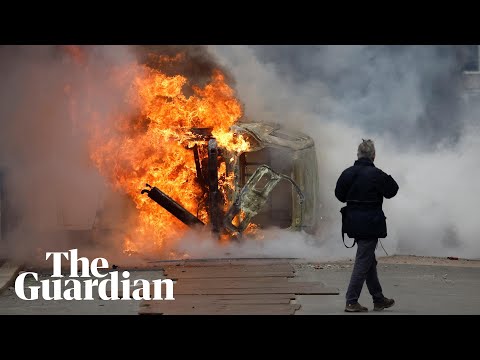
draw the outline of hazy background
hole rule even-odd
[[[102,121],[110,113],[122,108],[125,89],[118,89],[110,78],[109,70],[117,66],[123,66],[134,60],[129,49],[120,46],[86,47],[83,52],[70,53],[60,46],[1,46],[0,51],[0,66],[2,77],[0,84],[0,168],[4,174],[3,195],[7,210],[2,212],[3,237],[0,248],[11,256],[30,260],[38,256],[45,258],[45,251],[78,247],[89,242],[89,231],[93,226],[107,189],[106,184],[89,158],[87,125],[95,112],[97,121]],[[115,206],[111,206],[109,211],[118,211]]]
[[[318,259],[354,256],[353,249],[344,249],[340,234],[340,203],[334,198],[334,187],[339,174],[355,160],[357,147],[362,138],[373,138],[377,148],[376,165],[395,178],[400,186],[398,196],[384,203],[389,232],[388,238],[382,241],[387,253],[480,258],[480,243],[477,239],[478,224],[476,206],[480,191],[478,157],[480,146],[478,112],[466,110],[460,81],[462,69],[476,67],[466,60],[465,47],[456,46],[235,46],[158,47],[155,49],[168,55],[187,49],[194,64],[178,70],[194,77],[200,84],[213,68],[221,66],[237,91],[249,120],[275,122],[307,133],[315,139],[320,171],[320,193],[322,201],[322,233],[316,237],[271,230],[264,241],[221,248],[189,232],[180,246],[194,257],[209,256],[306,256]],[[7,238],[9,251],[24,257],[55,247],[69,247],[75,240],[59,230],[66,227],[72,230],[89,229],[95,221],[99,204],[103,204],[106,184],[88,159],[88,137],[84,125],[91,120],[91,109],[95,110],[99,122],[112,112],[122,110],[126,88],[118,88],[108,75],[111,68],[124,66],[138,59],[138,48],[122,46],[88,46],[81,57],[69,57],[57,46],[0,46],[0,168],[5,174],[4,188],[10,210]],[[118,211],[118,203],[113,202],[106,212]],[[58,234],[52,237],[51,228],[58,229]],[[120,241],[108,239],[118,248]],[[72,108],[76,108],[75,116],[71,116]]]
[[[246,115],[253,120],[277,122],[307,133],[315,139],[320,168],[320,182],[323,211],[322,256],[352,256],[352,250],[344,249],[339,232],[341,204],[334,197],[335,183],[341,171],[352,164],[356,158],[356,149],[362,138],[371,138],[376,142],[377,152],[376,165],[395,178],[401,187],[396,198],[384,202],[389,232],[388,238],[382,241],[387,252],[392,253],[478,258],[480,254],[480,243],[477,239],[477,224],[476,207],[480,192],[478,158],[480,148],[477,112],[467,111],[462,95],[461,76],[463,69],[476,69],[467,53],[473,49],[459,46],[343,46],[216,46],[211,48],[223,65],[227,64],[236,80],[239,96],[246,105]]]

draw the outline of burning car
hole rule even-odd
[[[204,138],[208,155],[202,165],[199,158],[199,148],[197,143],[192,148],[194,155],[197,175],[196,179],[201,185],[207,195],[209,220],[213,233],[227,232],[235,236],[241,235],[254,221],[255,227],[267,228],[272,226],[294,230],[303,230],[310,233],[315,231],[317,222],[318,186],[317,162],[314,143],[310,137],[301,133],[284,129],[277,125],[257,123],[239,123],[231,128],[237,137],[240,133],[250,145],[250,150],[239,154],[232,154],[224,149],[218,148],[215,140],[208,129],[192,129],[195,134]],[[188,226],[204,225],[203,222],[157,188],[148,185],[150,189],[142,190],[152,199]],[[226,162],[226,174],[233,173],[234,185],[223,203],[218,184],[218,172],[219,162]],[[227,211],[223,211],[227,204],[231,204]]]
[[[49,179],[38,186],[43,189],[50,188],[51,192],[43,191],[28,199],[25,207],[39,209],[34,216],[22,220],[27,227],[47,233],[66,230],[76,242],[91,236],[100,243],[110,236],[121,240],[123,253],[164,254],[190,227],[210,231],[222,242],[258,234],[263,228],[274,227],[312,233],[316,231],[318,214],[318,174],[315,144],[309,136],[274,124],[250,121],[244,117],[244,110],[227,75],[215,66],[205,66],[204,57],[196,58],[184,53],[146,57],[134,62],[100,71],[89,65],[89,56],[94,56],[86,50],[68,46],[66,53],[73,60],[61,65],[83,81],[65,80],[63,109],[65,116],[64,138],[75,137],[65,142],[70,146],[77,145],[75,162],[82,158],[82,166],[72,166],[76,174]],[[9,194],[0,193],[3,204]],[[8,211],[2,206],[2,220]],[[6,232],[3,220],[2,233]]]

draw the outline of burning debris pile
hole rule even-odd
[[[206,212],[213,232],[219,234],[222,227],[222,215],[229,198],[227,192],[233,188],[230,182],[231,176],[226,175],[220,184],[219,177],[220,164],[226,164],[225,160],[222,156],[222,151],[218,148],[216,139],[211,136],[211,128],[192,128],[191,131],[195,135],[192,139],[194,145],[190,148],[193,152],[195,164],[196,176],[194,179],[196,183],[202,190],[202,196],[200,199],[197,214],[201,211]],[[151,189],[144,189],[141,193],[147,193],[149,197],[185,224],[189,226],[202,225],[206,225],[198,217],[193,215],[186,209],[156,187],[152,188],[149,184],[145,185]],[[225,165],[225,174],[231,173],[231,169]],[[199,145],[203,137],[206,144]],[[219,184],[227,185],[227,188],[220,188]],[[229,182],[224,181],[228,176]]]
[[[185,229],[184,224],[207,224],[211,222],[212,214],[221,212],[227,204],[228,192],[233,188],[233,180],[228,169],[232,154],[249,150],[249,143],[241,136],[235,136],[229,129],[242,115],[241,105],[234,96],[234,92],[225,82],[224,75],[218,70],[214,72],[210,80],[204,87],[191,86],[192,94],[187,97],[184,92],[188,79],[181,75],[168,76],[159,68],[154,69],[144,65],[138,65],[134,68],[135,74],[127,101],[137,109],[137,113],[126,118],[122,113],[112,123],[117,127],[98,130],[92,142],[91,156],[98,168],[116,187],[129,195],[134,201],[139,213],[136,230],[126,239],[125,250],[133,252],[143,251],[144,244],[159,249],[167,242],[178,238]],[[152,184],[155,188],[147,191],[162,207],[148,198],[141,189],[146,184]],[[162,63],[179,61],[180,57],[162,58]],[[219,156],[217,145],[221,147],[223,156]]]

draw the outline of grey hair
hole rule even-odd
[[[368,140],[362,139],[362,143],[359,144],[357,154],[358,159],[362,158],[366,158],[371,160],[372,161],[374,160],[375,156],[375,148],[373,140],[367,139]]]

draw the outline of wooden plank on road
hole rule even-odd
[[[215,272],[212,271],[208,272],[186,272],[170,271],[165,273],[165,277],[173,280],[182,279],[196,279],[219,278],[256,278],[269,277],[290,278],[294,277],[295,273],[293,271],[289,272],[274,272],[276,271],[268,272],[235,272],[231,271]]]
[[[338,295],[339,293],[338,289],[324,286],[325,285],[311,285],[307,286],[274,287],[272,287],[231,288],[190,288],[174,287],[174,296],[181,295],[211,295],[234,294],[288,294],[292,293],[298,295]]]
[[[229,263],[224,261],[212,262],[207,262],[176,265],[167,264],[163,268],[165,278],[175,280],[174,289],[175,300],[152,300],[140,302],[139,314],[147,315],[158,314],[172,315],[181,314],[194,314],[245,315],[268,314],[290,315],[299,309],[300,305],[292,303],[296,295],[339,295],[338,289],[327,287],[319,282],[305,282],[289,281],[296,275],[293,266],[286,261],[266,263],[260,261]],[[153,284],[150,294],[153,295]]]
[[[144,315],[293,315],[301,306],[297,304],[258,304],[254,306],[246,304],[212,304],[203,306],[187,305],[168,308],[162,303],[156,303],[145,306],[140,306],[139,314]]]
[[[245,287],[249,288],[254,287],[283,287],[296,286],[323,285],[319,282],[300,282],[288,281],[288,279],[282,278],[274,278],[230,278],[208,279],[180,279],[174,283],[175,288],[182,287],[186,288],[187,287],[216,288],[221,287],[230,288],[232,287],[237,288],[241,288]]]
[[[294,268],[289,264],[274,264],[267,266],[238,266],[240,265],[218,266],[192,267],[176,267],[164,266],[164,273],[167,278],[205,278],[228,277],[290,277],[294,275]]]
[[[191,295],[176,295],[174,301],[160,300],[147,300],[143,301],[143,304],[153,304],[161,302],[166,307],[173,307],[188,304],[229,304],[227,303],[234,304],[288,304],[295,298],[295,294],[239,294],[227,295],[205,295],[201,296]]]

